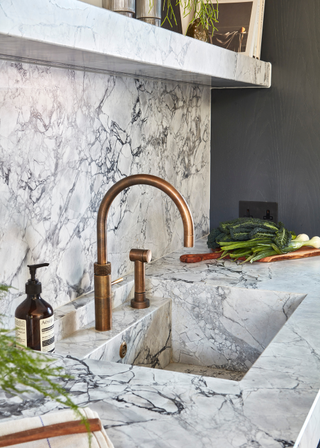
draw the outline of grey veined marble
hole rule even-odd
[[[11,324],[15,308],[24,296],[24,284],[28,277],[27,263],[50,262],[50,267],[38,272],[43,286],[43,297],[56,308],[92,289],[93,264],[96,260],[96,216],[102,197],[115,182],[130,174],[149,173],[166,179],[182,193],[188,202],[194,218],[197,238],[207,233],[209,228],[210,97],[208,88],[119,77],[4,61],[0,61],[0,264],[2,268],[0,281],[17,287],[1,304],[1,311],[7,315],[7,325]],[[118,196],[111,207],[108,219],[108,250],[113,279],[134,270],[127,254],[134,247],[151,249],[155,259],[183,246],[183,230],[181,217],[174,203],[162,193],[152,187],[135,186]]]
[[[122,448],[195,448],[316,448],[320,436],[319,427],[320,340],[319,325],[320,316],[319,287],[320,257],[266,264],[238,265],[227,260],[205,262],[188,265],[179,262],[180,250],[154,262],[147,271],[148,294],[151,300],[151,308],[144,310],[130,310],[127,303],[120,304],[121,298],[115,296],[114,327],[111,332],[97,333],[90,325],[58,343],[56,347],[66,346],[65,358],[58,360],[75,379],[61,381],[77,403],[82,406],[88,405],[99,413],[106,431],[116,447]],[[165,362],[166,351],[179,341],[182,357],[186,351],[189,359],[192,349],[196,359],[214,347],[220,359],[234,360],[236,366],[250,353],[262,352],[243,378],[238,381],[207,377],[208,370],[185,364],[190,374],[131,365],[135,360]],[[26,400],[0,393],[1,419],[38,415],[55,410],[59,406],[34,394]],[[83,320],[84,308],[90,309],[91,297],[87,297],[66,306],[57,311],[61,318],[67,318],[68,310],[80,311],[79,320]],[[130,346],[127,360],[121,361],[117,352],[123,337],[128,338]],[[130,297],[131,278],[128,283],[114,288],[116,296],[122,291],[123,297]],[[194,249],[184,251],[198,253],[206,251],[205,241],[199,241]],[[162,336],[171,333],[171,343],[162,342]],[[153,347],[165,359],[150,356]],[[170,306],[169,293],[172,300],[172,326],[169,321]],[[182,319],[175,321],[175,305]]]
[[[113,330],[106,332],[95,331],[93,322],[68,337],[61,340],[56,346],[57,354],[72,355],[82,359],[86,358],[124,363],[180,371],[208,376],[215,376],[232,379],[241,379],[265,349],[302,301],[306,295],[270,291],[250,290],[238,288],[216,287],[191,281],[191,276],[189,282],[179,281],[166,281],[149,278],[149,284],[153,284],[153,288],[148,290],[147,294],[151,299],[151,307],[143,310],[132,309],[129,301],[113,310]],[[119,354],[120,344],[125,341],[129,350],[122,360]]]
[[[173,362],[245,372],[251,367],[304,298],[305,294],[279,293],[272,291],[248,290],[239,288],[217,287],[200,283],[177,281],[154,281],[155,287],[149,291],[150,297],[161,295],[172,298],[172,336]]]

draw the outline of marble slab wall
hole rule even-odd
[[[174,185],[187,199],[194,218],[196,237],[200,237],[209,231],[210,94],[208,88],[78,71],[24,64],[2,60],[0,65],[0,281],[18,288],[0,302],[0,311],[6,315],[6,325],[12,325],[15,308],[24,297],[24,284],[28,277],[27,264],[47,262],[51,265],[38,272],[43,286],[43,296],[56,308],[93,289],[93,264],[96,259],[96,218],[99,205],[105,193],[117,181],[130,174],[145,173],[160,176]],[[134,247],[151,249],[155,259],[183,246],[183,229],[180,215],[171,199],[152,187],[134,186],[115,199],[108,216],[108,258],[112,263],[112,279],[134,270],[127,253]]]

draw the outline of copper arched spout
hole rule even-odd
[[[154,186],[167,194],[172,199],[179,209],[183,221],[184,233],[184,247],[192,247],[194,243],[194,231],[192,215],[186,202],[180,193],[168,182],[156,176],[143,174],[129,176],[119,181],[110,188],[104,197],[100,205],[97,220],[97,244],[98,260],[94,267],[95,306],[96,331],[106,331],[111,329],[112,325],[112,310],[111,287],[111,263],[107,262],[107,251],[106,226],[107,216],[111,205],[114,199],[120,192],[129,187],[134,185],[143,184]]]

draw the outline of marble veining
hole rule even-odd
[[[120,364],[100,362],[92,360],[81,361],[68,357],[59,361],[75,379],[64,382],[65,386],[79,405],[84,406],[89,403],[91,408],[98,413],[107,432],[114,445],[119,447],[153,447],[157,448],[168,447],[178,448],[182,446],[190,448],[197,447],[206,448],[213,443],[217,448],[251,447],[286,448],[294,445],[294,436],[288,429],[278,432],[279,424],[271,428],[269,422],[265,422],[261,409],[263,393],[247,393],[240,383],[221,379],[206,378],[175,372],[170,372]],[[1,397],[1,417],[6,418],[10,415],[14,418],[44,414],[61,407],[34,394],[27,402],[17,398]],[[282,404],[288,406],[292,399],[291,395],[295,396],[297,405],[301,398],[297,392],[283,392]],[[278,401],[273,406],[269,403],[269,410],[273,415],[273,420],[280,419],[283,409],[278,408]],[[299,415],[291,409],[291,417],[296,419]],[[274,399],[272,392],[270,396]]]
[[[235,288],[218,287],[214,288],[210,285],[196,284],[181,282],[169,282],[166,286],[167,298],[170,290],[173,302],[172,325],[172,343],[175,362],[188,363],[205,366],[245,372],[250,368],[304,298],[304,295],[288,294],[279,294],[268,291],[251,291]]]
[[[13,326],[14,310],[24,297],[25,282],[28,278],[27,264],[49,262],[51,266],[38,272],[43,288],[43,296],[55,309],[93,289],[93,264],[96,260],[96,221],[98,208],[103,196],[114,183],[128,175],[142,173],[157,175],[172,183],[186,198],[194,217],[196,237],[200,237],[209,230],[210,97],[208,88],[191,85],[181,85],[54,68],[0,60],[0,263],[3,268],[0,281],[16,287],[1,303],[0,310],[6,317],[6,326]],[[183,229],[181,217],[174,203],[163,193],[152,187],[135,186],[125,191],[115,199],[108,216],[108,253],[112,266],[112,280],[134,270],[128,254],[133,247],[150,249],[155,259],[183,245]],[[5,7],[1,1],[0,11]]]
[[[181,372],[196,375],[207,377],[221,378],[229,380],[240,381],[244,376],[246,372],[228,370],[209,367],[205,367],[192,364],[178,363],[172,362],[165,366],[165,370],[170,371]]]
[[[68,338],[64,338],[56,347],[58,354],[72,354],[82,359],[88,358],[119,362],[119,348],[122,341],[126,341],[131,352],[121,361],[128,364],[143,365],[165,369],[169,362],[230,371],[247,372],[303,300],[306,295],[226,287],[215,287],[210,284],[192,281],[191,277],[186,281],[159,280],[148,277],[147,295],[151,298],[151,308],[141,311],[134,310],[129,306],[129,302],[114,310],[113,317],[113,330],[105,334],[94,331],[92,323]],[[172,301],[172,311],[170,306],[167,310],[162,304],[165,299]],[[160,303],[158,297],[164,297]],[[159,352],[163,359],[159,360]]]
[[[116,447],[168,448],[189,448],[214,446],[218,448],[316,448],[318,434],[317,429],[318,403],[316,399],[320,384],[320,334],[318,330],[320,315],[318,274],[320,267],[320,258],[316,258],[269,264],[235,265],[226,261],[222,264],[216,261],[196,264],[190,267],[188,284],[196,282],[204,289],[209,286],[215,290],[214,281],[216,275],[221,283],[219,287],[224,291],[234,288],[228,285],[229,269],[234,269],[242,282],[248,280],[241,292],[261,294],[262,306],[268,306],[266,292],[274,292],[273,301],[278,297],[285,305],[283,314],[291,313],[291,299],[307,296],[288,319],[241,381],[235,381],[111,362],[88,359],[80,360],[70,355],[63,358],[56,355],[57,362],[75,377],[71,380],[61,380],[80,406],[88,405],[98,413],[109,436]],[[6,395],[2,392],[0,396],[0,415],[2,419],[38,415],[55,410],[59,406],[35,394],[30,395],[27,400]],[[153,263],[149,268],[149,282],[170,282],[185,285],[188,266],[178,261],[181,250]],[[199,241],[193,251],[197,253],[206,251],[205,241]],[[214,264],[216,268],[214,275],[211,268]]]
[[[150,307],[142,310],[133,309],[128,302],[118,307],[113,310],[113,329],[107,332],[99,332],[94,329],[94,321],[80,329],[69,336],[62,339],[56,344],[56,353],[66,356],[71,355],[81,359],[89,358],[99,360],[104,360],[129,364],[141,365],[160,368],[164,367],[170,362],[171,348],[171,301],[167,299],[161,299],[153,298],[152,302]],[[126,342],[128,350],[126,356],[121,359],[119,353],[120,346],[122,342]]]

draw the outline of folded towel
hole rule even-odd
[[[0,424],[0,437],[16,433],[41,427],[75,421],[80,420],[73,411],[69,409],[47,414],[36,417],[13,420],[7,421]],[[37,440],[11,445],[12,448],[82,448],[88,448],[88,432],[84,432],[80,434],[69,434],[55,437],[45,438],[41,440]],[[101,425],[101,430],[92,432],[92,440],[91,444],[92,448],[115,448]],[[99,419],[98,414],[89,408],[83,408],[79,411],[89,419]],[[0,445],[3,446],[10,446],[8,445]]]

